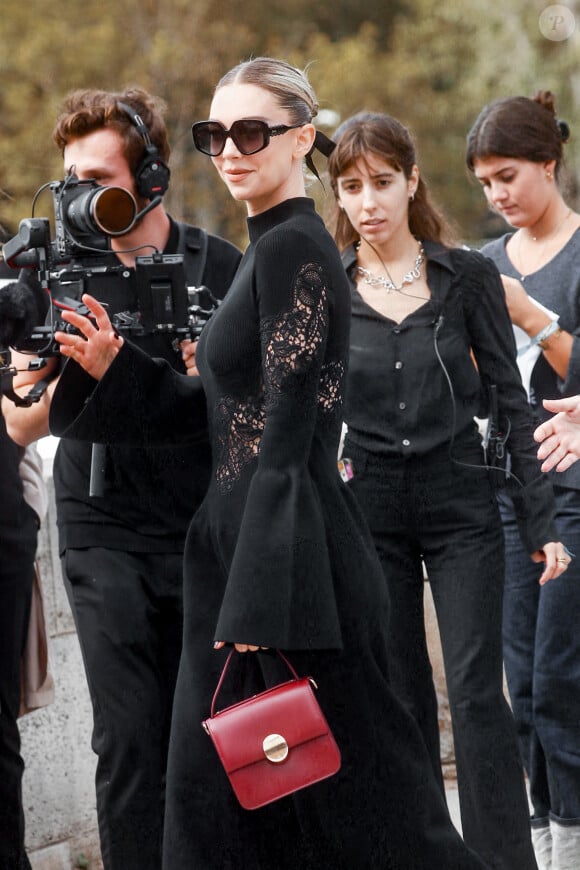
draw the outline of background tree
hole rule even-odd
[[[557,95],[560,115],[569,120],[574,139],[567,147],[573,197],[579,156],[575,123],[580,105],[580,14],[579,0],[567,3],[577,19],[577,30],[567,41],[551,41],[542,35],[537,22],[548,0],[491,0],[386,0],[378,5],[375,0],[292,0],[259,0],[100,0],[99,4],[68,0],[55,19],[40,0],[4,0],[0,20],[0,191],[0,222],[15,231],[21,218],[30,216],[33,193],[48,180],[62,178],[62,162],[50,137],[60,102],[69,89],[80,87],[119,89],[128,84],[140,84],[166,99],[172,151],[172,181],[166,203],[171,213],[245,244],[245,208],[231,201],[207,158],[194,152],[190,135],[190,122],[207,116],[212,90],[222,73],[239,60],[265,53],[283,57],[300,66],[308,66],[323,108],[319,124],[332,134],[335,121],[361,109],[386,110],[401,119],[415,134],[422,169],[437,197],[466,240],[476,240],[503,227],[490,217],[480,193],[466,176],[463,159],[466,133],[482,106],[491,99],[517,93],[531,95],[540,88],[551,88]],[[50,196],[43,193],[36,210],[37,216],[52,215]],[[310,191],[324,208],[325,192],[315,184]]]

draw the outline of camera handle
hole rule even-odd
[[[21,396],[16,393],[13,386],[14,377],[18,374],[18,369],[11,364],[11,354],[10,350],[0,351],[0,397],[5,396],[13,402],[17,407],[29,407],[33,404],[38,402],[44,394],[54,376],[48,377],[38,381],[25,396]],[[38,358],[30,362],[28,366],[28,370],[39,370],[47,366],[46,360]]]

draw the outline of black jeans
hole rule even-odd
[[[438,618],[453,728],[463,836],[467,844],[493,868],[525,870],[536,867],[530,840],[529,814],[514,721],[503,693],[501,626],[504,559],[502,530],[497,505],[485,471],[461,466],[449,461],[447,447],[424,458],[388,459],[363,452],[347,439],[343,454],[353,460],[354,476],[351,485],[366,515],[381,560],[391,600],[389,646],[392,686],[421,727],[436,774],[442,786],[436,698],[426,641],[423,603],[424,585],[422,559],[426,566]],[[464,463],[482,465],[482,457],[478,445],[453,452]]]
[[[0,777],[0,870],[29,870],[30,866],[24,850],[24,817],[22,805],[21,786],[24,764],[20,754],[20,741],[17,720],[20,705],[21,683],[21,659],[27,631],[31,597],[35,549],[32,545],[27,552],[14,552],[12,548],[0,542]],[[36,525],[31,512],[29,517],[32,541],[36,534]]]
[[[171,712],[182,641],[182,555],[133,553],[95,548],[67,551],[63,560],[65,584],[75,619],[93,706],[94,724],[92,746],[98,757],[96,780],[97,807],[101,848],[105,870],[159,870],[161,863],[166,766]]]

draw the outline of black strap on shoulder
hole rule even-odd
[[[208,235],[204,229],[177,222],[179,232],[177,253],[183,255],[186,280],[188,286],[201,286],[203,282],[203,276],[207,257]]]

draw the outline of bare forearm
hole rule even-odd
[[[2,397],[2,412],[5,419],[7,431],[10,438],[21,446],[26,446],[31,443],[50,434],[49,432],[48,419],[50,404],[56,381],[51,383],[39,401],[28,407],[19,407],[6,397]],[[30,388],[16,388],[15,392],[19,395],[23,396],[27,394]]]
[[[564,331],[549,338],[543,351],[544,357],[561,380],[566,379],[573,343],[573,338],[570,333]]]

